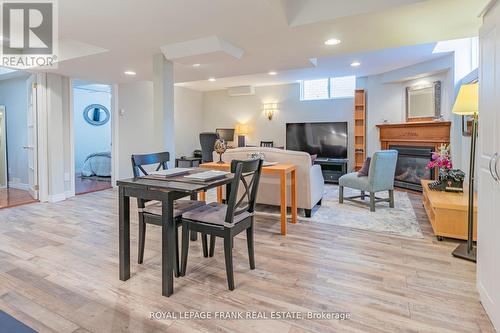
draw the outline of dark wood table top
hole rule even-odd
[[[146,188],[152,190],[185,192],[183,193],[193,194],[198,192],[227,184],[233,180],[234,174],[229,173],[222,178],[210,181],[193,180],[183,177],[187,174],[166,177],[160,176],[149,176],[119,180],[117,181],[117,185],[125,187]],[[194,168],[188,173],[190,174],[208,171],[206,168]]]

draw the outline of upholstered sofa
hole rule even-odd
[[[297,202],[298,208],[304,209],[307,217],[311,217],[311,210],[315,205],[320,204],[324,191],[324,179],[319,165],[312,165],[309,153],[262,147],[246,147],[242,148],[230,149],[223,154],[223,160],[229,162],[235,159],[244,160],[249,158],[249,154],[256,153],[264,153],[266,161],[297,165]],[[280,206],[280,180],[278,176],[262,174],[257,199],[258,203]],[[287,182],[287,204],[290,205],[290,180],[288,177]],[[218,161],[218,155],[214,152],[214,161]]]

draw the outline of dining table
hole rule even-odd
[[[222,173],[219,178],[206,181],[186,178],[186,174],[173,176],[164,176],[150,175],[117,181],[119,197],[119,280],[126,281],[131,277],[130,266],[130,198],[134,197],[140,199],[157,201],[162,203],[162,227],[161,245],[162,295],[169,297],[174,293],[174,286],[175,234],[177,230],[173,214],[174,201],[186,197],[196,200],[198,193],[229,184],[233,179],[233,173]],[[191,174],[198,173],[208,170],[194,167],[185,173]]]

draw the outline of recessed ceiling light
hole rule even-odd
[[[217,81],[216,80],[216,79],[212,77],[207,80],[211,82]]]
[[[124,72],[125,75],[134,76],[136,75],[136,72],[135,71],[131,71],[129,70]]]
[[[337,45],[341,43],[341,40],[334,38],[330,39],[329,39],[324,42],[325,45]]]
[[[358,61],[354,61],[351,63],[351,67],[357,67],[361,65],[362,64]]]
[[[191,66],[193,67],[200,67],[201,65],[202,64],[196,63]]]
[[[268,75],[273,75],[271,76],[277,75],[277,72],[275,71],[272,71],[268,72]]]

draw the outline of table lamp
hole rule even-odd
[[[248,125],[242,124],[238,124],[240,125],[237,125],[236,129],[238,136],[238,147],[245,147],[245,135],[248,135],[249,130],[248,129]]]
[[[475,166],[476,143],[477,139],[478,121],[478,83],[473,83],[469,84],[465,84],[461,86],[452,111],[455,114],[463,116],[473,116],[471,141],[470,164],[469,174],[468,221],[468,236],[466,244],[461,244],[452,252],[453,256],[471,261],[476,262],[476,250],[473,245],[474,207],[474,188]]]

